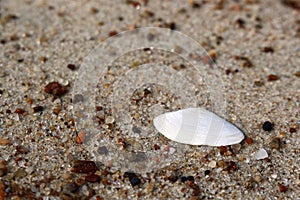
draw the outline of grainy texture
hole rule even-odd
[[[299,0],[271,0],[211,1],[183,0],[176,4],[172,1],[145,0],[135,1],[80,0],[76,1],[58,0],[47,1],[33,0],[10,0],[0,2],[0,199],[40,199],[44,197],[58,197],[64,199],[134,199],[300,199],[300,129],[299,125],[300,85],[300,27]],[[109,82],[100,84],[97,99],[96,120],[101,130],[120,149],[126,150],[139,149],[161,153],[169,152],[171,158],[167,165],[151,172],[143,173],[124,172],[94,158],[83,143],[83,137],[78,136],[72,112],[72,89],[76,81],[76,75],[85,57],[89,55],[90,51],[107,38],[123,31],[146,26],[164,27],[177,30],[193,38],[201,44],[216,62],[221,73],[220,82],[224,82],[227,105],[227,120],[241,128],[248,139],[237,146],[221,147],[192,146],[188,148],[184,157],[171,156],[178,146],[157,133],[148,137],[128,138],[121,132],[109,107],[105,102],[104,93],[113,91]],[[131,116],[137,126],[132,131],[137,135],[141,132],[140,126],[152,126],[149,120],[147,105],[159,102],[166,111],[180,108],[176,103],[176,95],[168,95],[160,86],[149,85],[137,89],[130,99]],[[133,69],[142,64],[156,59],[178,71],[188,72],[190,66],[180,58],[173,59],[168,53],[158,51],[151,57],[148,49],[142,52],[129,53],[115,61],[103,80],[116,79],[113,75],[120,65]],[[253,154],[263,147],[269,154],[268,158],[256,161]],[[265,121],[271,121],[274,126],[270,132],[263,131],[262,126]],[[104,146],[99,148],[99,154],[110,155],[110,151]],[[203,98],[203,105],[209,109],[210,102]],[[204,83],[198,93],[207,91]],[[210,64],[211,60],[206,57],[202,61]],[[46,87],[50,83],[55,83],[53,87]],[[163,80],[164,74],[158,74]],[[156,93],[162,94],[158,99]]]

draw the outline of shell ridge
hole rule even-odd
[[[181,129],[182,125],[183,118],[182,114],[182,110],[181,110],[170,113],[166,113],[165,115],[167,123],[166,123],[167,125],[169,130],[172,130],[172,133],[166,133],[167,136],[169,134],[172,139],[172,140],[176,141],[180,141],[177,139],[180,134]],[[176,115],[178,116],[177,119],[179,120],[177,123],[174,119],[174,114],[176,119]]]
[[[219,143],[221,138],[223,137],[224,131],[223,130],[225,126],[226,121],[224,118],[222,121],[222,126],[219,132],[219,135],[216,140],[216,145],[228,145],[226,144],[221,144]]]
[[[206,132],[207,133],[203,133],[203,129],[201,132],[200,127],[202,126],[198,125],[204,122],[200,121],[202,119],[200,118],[199,118],[200,120],[197,121],[199,121],[197,125],[198,133],[197,131],[198,135],[200,135],[204,136],[203,138],[203,142],[202,140],[201,144],[206,144],[206,143],[210,128],[213,118],[213,117],[212,113],[208,112],[206,112],[208,111],[201,108],[199,108],[202,112],[203,116],[204,115],[210,114],[210,119],[208,124],[207,124],[209,127]]]
[[[181,142],[179,143],[184,143],[193,144],[191,140],[189,139],[188,141],[188,135],[195,135],[190,132],[189,131],[190,126],[191,128],[195,124],[191,123],[190,118],[189,116],[191,112],[193,112],[192,108],[189,109],[181,110],[179,111],[181,120],[179,124],[180,124],[178,131],[178,132],[175,137],[174,141]]]
[[[197,119],[196,128],[193,134],[191,134],[192,136],[189,142],[190,144],[194,145],[198,144],[200,140],[199,141],[199,136],[202,134],[199,134],[199,126],[200,128],[199,124],[201,124],[198,122],[201,122],[201,118],[199,117],[201,114],[200,109],[194,108],[190,108],[193,109],[192,112],[198,112],[196,113]]]

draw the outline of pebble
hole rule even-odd
[[[217,163],[217,166],[223,168],[225,166],[225,162],[223,160],[219,160]]]
[[[44,108],[41,106],[37,106],[33,107],[33,109],[35,113],[38,112],[42,112]]]
[[[234,144],[230,146],[232,147],[231,148],[234,153],[238,153],[241,149],[241,144]]]
[[[279,77],[278,76],[274,74],[270,74],[268,77],[268,81],[274,81],[279,80]]]
[[[229,172],[237,170],[237,166],[235,162],[233,161],[227,161],[229,162],[225,162],[224,165],[224,170]]]
[[[283,185],[284,184],[278,184],[279,190],[281,192],[286,192],[288,189],[288,187]]]
[[[217,164],[217,162],[213,160],[214,161],[212,161],[207,165],[211,168],[215,168]]]
[[[73,64],[69,64],[68,63],[67,68],[73,71],[76,70],[76,66]]]
[[[254,179],[257,183],[261,182],[262,179],[260,175],[258,175],[254,177]]]
[[[110,124],[114,123],[115,120],[114,117],[110,116],[108,116],[105,118],[105,122],[106,124]]]
[[[95,174],[90,174],[92,175],[85,176],[85,181],[90,182],[98,182],[102,179],[101,178],[100,176]]]
[[[1,179],[0,181],[0,199],[3,200],[5,199],[5,185]]]
[[[60,111],[62,110],[61,106],[55,106],[53,109],[53,113],[57,115],[59,115]]]
[[[171,154],[175,153],[176,149],[172,147],[170,147],[169,152],[169,154]]]
[[[10,144],[9,140],[1,137],[0,135],[0,145],[4,145],[2,146]]]
[[[292,127],[289,129],[290,133],[295,133],[296,131],[296,129]]]
[[[132,186],[133,187],[140,184],[141,182],[141,181],[137,176],[135,173],[131,172],[125,172],[123,176],[125,178],[129,178],[129,180]]]
[[[182,175],[181,180],[184,184],[187,180],[187,177],[183,176]]]
[[[20,108],[17,108],[15,111],[15,113],[20,114],[24,114],[25,112],[25,110]]]
[[[156,144],[154,144],[153,148],[154,146],[154,150],[159,150],[160,148],[160,146]]]
[[[84,131],[80,131],[77,136],[76,138],[76,142],[77,144],[81,144],[85,141],[86,137],[86,132]]]
[[[94,161],[78,160],[76,162],[75,160],[73,167],[71,171],[75,173],[89,173],[97,171],[98,168],[97,167]]]
[[[268,157],[268,154],[266,150],[262,148],[258,150],[255,154],[255,159],[258,160],[264,159]]]
[[[246,143],[250,145],[253,144],[253,139],[249,137],[246,138]]]
[[[139,134],[141,133],[141,131],[139,127],[135,126],[133,126],[132,129],[133,132]]]
[[[27,176],[27,173],[24,168],[19,168],[14,174],[14,178],[23,178]]]
[[[4,176],[7,172],[7,162],[5,160],[1,160],[0,163],[0,177]]]
[[[205,176],[209,176],[211,172],[210,170],[205,170],[204,173]]]
[[[228,151],[228,147],[226,146],[220,146],[219,148],[221,156],[222,155],[226,155],[224,154]]]
[[[276,138],[272,139],[272,140],[269,144],[271,148],[276,149],[278,150],[279,148],[280,150],[281,144],[280,138]]]
[[[68,92],[68,90],[66,86],[62,86],[60,83],[56,82],[51,82],[45,86],[44,91],[49,94],[53,94],[52,95],[57,97],[62,96]]]
[[[269,121],[265,121],[263,124],[262,128],[264,128],[262,129],[269,132],[272,131],[273,127],[273,124]]]
[[[286,6],[292,8],[296,10],[300,10],[300,1],[298,0],[281,0],[281,3]]]
[[[188,181],[194,182],[194,177],[192,176],[188,176],[187,178],[187,182]]]
[[[63,188],[63,190],[69,192],[73,193],[77,191],[79,187],[75,182],[69,182],[71,183],[67,183]]]
[[[106,146],[102,146],[98,148],[97,153],[99,153],[101,155],[108,155],[109,152]]]
[[[174,183],[178,180],[178,176],[177,172],[172,172],[170,176],[167,178],[170,182]]]
[[[274,49],[272,47],[268,46],[262,48],[262,52],[269,53],[273,53],[274,51]]]

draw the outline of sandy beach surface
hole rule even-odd
[[[102,0],[80,0],[76,1],[58,0],[0,0],[0,199],[186,199],[190,200],[207,199],[300,199],[300,14],[300,0],[293,0],[131,0],[106,1]],[[240,128],[246,136],[239,144],[218,147],[185,145],[167,139],[153,128],[153,118],[159,114],[184,108],[202,106],[214,112]]]

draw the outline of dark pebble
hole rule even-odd
[[[21,154],[25,154],[29,152],[29,150],[25,147],[21,145],[20,145],[16,146],[16,148],[17,152]]]
[[[235,21],[235,22],[239,28],[245,28],[245,24],[246,24],[245,20],[244,20],[240,18]]]
[[[279,190],[281,192],[286,192],[288,189],[288,187],[282,184],[278,184]]]
[[[181,180],[184,184],[187,180],[187,177],[183,176],[182,175]]]
[[[98,182],[102,179],[101,178],[100,176],[95,174],[90,174],[92,175],[85,176],[85,181],[90,182]]]
[[[230,171],[228,172],[237,170],[237,166],[235,162],[231,161],[227,162],[226,162],[225,166],[226,164],[226,168],[224,170],[226,171]]]
[[[110,31],[108,35],[110,36],[108,37],[111,37],[117,35],[119,33],[117,31],[113,30],[114,31]]]
[[[75,183],[73,182],[69,182],[71,183],[67,183],[64,187],[64,190],[69,192],[74,193],[78,190],[79,186]]]
[[[5,43],[6,45],[6,40],[4,39],[2,39],[1,38],[0,43],[4,45]]]
[[[129,178],[129,180],[130,182],[133,187],[140,184],[141,182],[141,181],[137,176],[135,173],[131,172],[125,172],[123,176],[125,178]]]
[[[67,68],[73,71],[77,68],[76,67],[74,64],[69,64],[68,63]]]
[[[74,162],[74,165],[71,171],[75,173],[89,173],[97,171],[98,168],[97,167],[94,161],[78,160]]]
[[[171,182],[173,183],[177,181],[178,179],[177,172],[176,174],[175,172],[171,174],[167,179]]]
[[[298,0],[281,0],[281,3],[286,6],[292,8],[296,10],[300,10],[300,1]]]
[[[160,148],[160,146],[156,144],[153,145],[155,146],[153,146],[155,150],[159,150]]]
[[[226,146],[221,146],[219,147],[220,153],[221,155],[225,155],[228,150],[228,147]]]
[[[176,25],[175,22],[172,22],[168,24],[168,28],[172,29],[170,30],[175,30],[176,29]]]
[[[51,82],[45,86],[44,91],[49,94],[51,94],[55,96],[61,96],[68,92],[68,90],[66,86],[62,86],[60,83],[56,82]]]
[[[262,127],[263,129],[264,130],[269,132],[272,131],[273,127],[272,123],[269,121],[265,121]]]
[[[192,4],[192,8],[195,8],[196,9],[201,7],[201,4],[194,2]]]
[[[274,81],[279,80],[279,77],[278,76],[274,74],[270,74],[268,77],[268,81]]]
[[[187,180],[190,181],[194,182],[194,177],[193,176],[189,176],[188,175]]]
[[[3,93],[3,90],[0,90],[0,95],[4,94]]]
[[[210,175],[211,170],[210,172],[210,170],[205,170],[204,172],[205,176]]]
[[[264,47],[263,47],[262,51],[266,53],[273,53],[274,51],[275,50],[271,47],[268,46]]]
[[[25,110],[20,108],[19,108],[15,110],[15,113],[20,114],[24,114],[25,112]]]
[[[44,108],[41,106],[35,106],[37,107],[33,107],[34,112],[39,112],[43,111]]]
[[[248,57],[242,57],[244,56],[240,57],[240,60],[243,60],[242,67],[244,67],[248,68],[253,67],[253,64]]]
[[[295,133],[296,131],[296,129],[291,127],[289,131],[291,132],[289,133]]]
[[[130,182],[133,187],[140,184],[141,182],[141,181],[138,177],[134,177],[128,180],[130,181]]]

